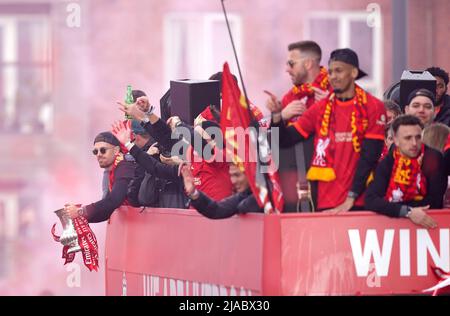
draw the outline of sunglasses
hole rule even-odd
[[[289,66],[291,68],[293,68],[297,62],[292,60],[288,60],[286,63],[288,67]]]
[[[97,156],[100,151],[101,154],[105,154],[107,151],[108,150],[113,148],[108,148],[102,147],[99,149],[94,149],[92,152],[94,156]]]
[[[286,62],[287,66],[290,66],[288,67],[292,68],[300,61],[308,59],[308,57],[307,56],[303,56],[296,60],[289,60]]]

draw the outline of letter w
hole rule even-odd
[[[383,240],[382,251],[380,251],[380,247],[376,230],[367,230],[365,243],[363,248],[360,237],[359,230],[349,230],[348,232],[355,266],[358,277],[363,277],[368,276],[372,255],[374,257],[375,269],[378,276],[387,276],[389,268],[392,249],[394,236],[394,230],[388,229],[390,230],[385,230]]]

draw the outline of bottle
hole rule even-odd
[[[128,85],[125,99],[125,104],[133,104],[134,102],[132,92],[132,86],[130,85]],[[133,119],[131,115],[125,114],[125,118],[128,120],[132,120]]]

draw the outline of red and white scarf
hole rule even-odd
[[[426,179],[421,170],[425,147],[426,146],[422,145],[421,152],[417,158],[411,159],[401,154],[398,148],[395,149],[393,154],[394,158],[394,164],[385,198],[387,201],[395,203],[414,201],[419,201],[423,200],[427,192],[426,185]]]
[[[334,113],[337,101],[334,93],[327,98],[326,105],[320,116],[323,120],[318,120],[316,130],[315,145],[315,149],[312,163],[307,175],[307,179],[311,181],[321,181],[330,182],[336,179],[334,167],[335,143],[335,135],[334,135],[336,120]],[[354,151],[358,154],[361,152],[361,146],[364,134],[368,126],[368,116],[366,107],[367,103],[367,95],[365,91],[356,85],[355,89],[356,95],[354,99],[353,109],[351,117],[352,141]]]
[[[322,90],[329,90],[329,85],[328,72],[326,68],[322,67],[321,66],[319,75],[315,79],[312,83],[306,83],[299,85],[294,86],[284,97],[282,101],[283,107],[287,106],[290,103],[295,100],[300,100],[305,97],[309,98],[313,98],[315,92],[312,87],[318,88]],[[313,101],[310,105],[309,103],[308,106],[312,105]]]

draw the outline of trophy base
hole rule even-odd
[[[78,245],[76,245],[68,249],[67,253],[69,254],[74,253],[81,251],[81,247]]]

